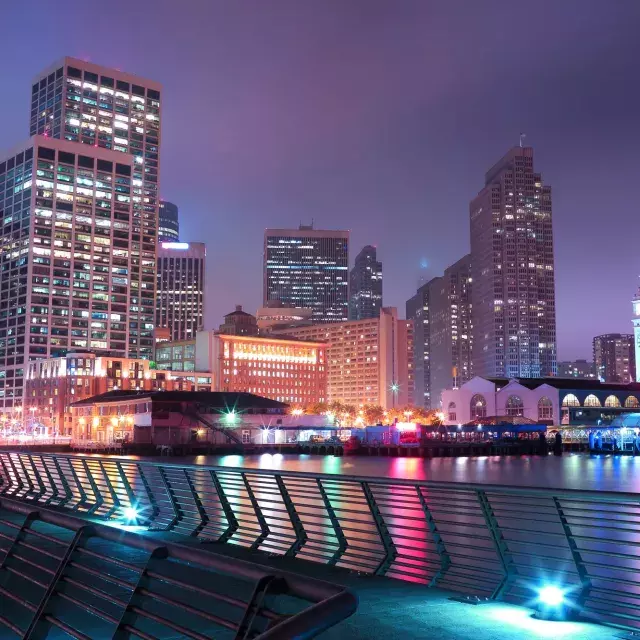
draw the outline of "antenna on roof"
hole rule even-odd
[[[526,133],[522,133],[522,131],[519,136],[519,145],[521,149],[523,146],[523,141],[526,136]]]

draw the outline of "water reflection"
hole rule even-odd
[[[189,464],[286,470],[302,472],[426,480],[564,488],[640,492],[640,457],[575,454],[566,454],[562,457],[514,456],[491,456],[425,459],[418,458],[366,457],[351,456],[347,457],[277,454],[263,454],[247,456],[237,455],[146,458],[148,460],[173,464]],[[142,459],[130,455],[128,459]]]

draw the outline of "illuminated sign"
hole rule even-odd
[[[417,429],[417,424],[414,422],[398,422],[395,426],[397,430],[402,432],[407,431],[416,431]]]
[[[189,249],[189,243],[177,242],[163,242],[161,246],[162,246],[163,249],[175,249],[184,250]]]

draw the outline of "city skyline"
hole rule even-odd
[[[30,78],[55,59],[69,54],[157,80],[164,85],[162,196],[181,206],[182,239],[205,241],[211,245],[205,327],[216,327],[224,312],[241,302],[252,313],[260,306],[260,244],[264,227],[292,227],[313,217],[318,227],[351,229],[352,247],[376,244],[385,267],[385,304],[402,308],[422,277],[426,282],[469,250],[465,206],[477,194],[477,176],[525,131],[547,182],[554,187],[558,359],[589,358],[592,335],[631,331],[629,301],[636,288],[637,265],[632,236],[621,231],[633,224],[633,141],[638,124],[616,95],[631,90],[624,79],[636,65],[638,44],[632,37],[632,18],[639,10],[630,3],[613,14],[597,4],[577,25],[573,19],[578,2],[547,7],[545,18],[532,16],[520,45],[536,53],[503,58],[512,40],[500,34],[501,27],[521,21],[525,9],[501,2],[480,10],[471,6],[456,25],[456,41],[471,40],[466,47],[455,48],[438,36],[455,12],[408,2],[391,17],[383,3],[371,3],[367,27],[352,33],[340,23],[362,17],[355,7],[316,8],[291,12],[292,4],[282,3],[268,13],[253,5],[254,19],[238,8],[197,9],[190,29],[197,34],[199,24],[225,24],[226,35],[217,26],[213,45],[149,51],[144,38],[114,50],[109,38],[95,37],[112,30],[116,22],[106,17],[96,33],[83,35],[71,11],[52,34],[37,28],[42,47],[28,49],[7,71],[2,96],[7,126],[0,129],[0,149],[21,143]],[[32,27],[26,10],[14,6],[5,11],[16,25],[0,48],[9,53]],[[232,39],[261,21],[259,42],[243,55]],[[596,288],[599,303],[577,321],[579,293]],[[210,71],[202,105],[187,104],[182,97],[198,90],[204,68]],[[172,11],[159,6],[150,21],[159,29],[171,24]],[[316,86],[303,85],[299,99],[289,91],[311,70],[318,69]],[[478,37],[493,22],[499,36],[491,46],[479,47]],[[528,74],[524,98],[507,100],[520,74]],[[203,106],[220,95],[207,119],[211,134],[189,123],[202,121]],[[274,46],[276,24],[286,16],[281,47]],[[372,80],[363,79],[364,64],[380,69]],[[373,37],[383,40],[377,54],[367,49]],[[309,35],[315,29],[319,32],[307,46],[296,31]],[[481,107],[485,96],[493,95],[491,113]],[[262,47],[273,52],[269,62],[259,61]],[[501,83],[481,72],[493,65]],[[612,232],[602,233],[603,211]],[[323,48],[328,38],[337,45],[334,52]],[[386,96],[406,93],[400,104]],[[192,169],[184,159],[192,154],[197,158]],[[412,68],[414,53],[424,70]],[[234,278],[217,279],[219,273],[234,273]],[[296,114],[284,123],[281,112]],[[206,154],[196,148],[204,137]],[[620,73],[607,73],[612,63]],[[543,96],[553,94],[552,107]],[[420,87],[433,84],[434,93]]]

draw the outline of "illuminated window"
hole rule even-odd
[[[627,408],[635,408],[640,407],[640,403],[636,397],[632,395],[626,399],[624,406]]]
[[[457,419],[456,414],[456,405],[454,402],[450,402],[448,406],[448,417],[449,421],[454,421]]]
[[[542,397],[538,402],[538,419],[540,420],[553,418],[553,405],[551,400],[547,397]]]
[[[563,398],[562,405],[564,407],[579,407],[580,403],[577,397],[573,394],[568,394]]]
[[[621,407],[621,404],[618,398],[614,395],[611,395],[606,398],[604,405],[606,407]]]
[[[487,413],[486,402],[485,398],[480,394],[475,394],[472,398],[470,403],[471,413],[471,418],[474,419],[482,418],[486,417]]]
[[[600,401],[594,394],[590,394],[585,398],[584,405],[586,407],[600,407],[602,406]]]
[[[508,398],[506,405],[506,414],[513,417],[518,416],[523,416],[524,409],[522,400],[519,396],[513,395]]]

